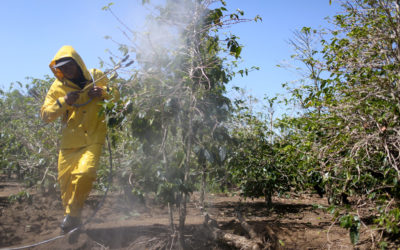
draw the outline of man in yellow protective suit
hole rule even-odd
[[[112,98],[110,94],[110,88],[107,87],[108,79],[100,70],[94,69],[88,70],[78,53],[70,46],[63,46],[56,54],[49,66],[56,77],[48,92],[41,110],[41,117],[46,122],[53,122],[56,118],[61,117],[63,125],[58,164],[58,181],[60,185],[62,203],[65,209],[65,217],[60,226],[64,233],[68,232],[81,224],[80,218],[83,205],[91,190],[93,182],[96,177],[96,171],[107,130],[104,116],[99,116],[100,104],[101,100]]]

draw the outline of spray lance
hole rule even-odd
[[[134,60],[132,60],[123,65],[128,59],[129,57],[129,55],[127,55],[115,65],[113,69],[105,71],[103,75],[99,78],[95,80],[93,79],[93,75],[91,83],[87,84],[83,89],[75,92],[76,93],[83,93],[95,87],[97,82],[104,78],[108,75],[112,73],[114,73],[110,78],[110,80],[115,79],[113,78],[117,77],[116,71],[121,68],[125,68],[130,66],[130,65],[134,63]],[[92,101],[92,98],[90,98],[87,102],[80,104],[72,104],[72,106],[77,107],[81,107],[86,105]]]

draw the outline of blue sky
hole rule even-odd
[[[2,15],[0,15],[0,28],[2,35],[0,42],[0,47],[2,59],[0,63],[0,88],[7,88],[11,82],[21,81],[26,82],[25,77],[29,76],[39,78],[51,73],[48,64],[60,47],[65,44],[72,45],[82,57],[89,68],[99,67],[99,57],[107,59],[106,49],[116,50],[115,44],[109,40],[103,39],[107,35],[111,36],[120,41],[125,39],[119,30],[121,24],[109,13],[101,9],[111,1],[105,0],[73,0],[65,1],[43,0],[14,0],[2,2]],[[238,77],[228,84],[243,87],[251,94],[258,98],[262,98],[266,95],[273,96],[278,93],[284,93],[280,84],[300,77],[287,70],[275,66],[285,60],[289,60],[293,52],[287,41],[293,37],[293,31],[300,29],[304,26],[310,26],[314,28],[324,27],[328,25],[325,17],[335,15],[340,9],[337,1],[329,5],[329,0],[226,0],[229,9],[234,10],[239,8],[245,11],[245,16],[250,18],[258,14],[264,19],[262,23],[243,23],[232,27],[230,31],[240,37],[240,43],[245,46],[242,55],[244,63],[240,66],[246,67],[257,66],[261,69],[253,72],[247,77]],[[146,11],[141,5],[142,0],[115,0],[112,7],[114,12],[128,25],[135,30],[141,30]]]

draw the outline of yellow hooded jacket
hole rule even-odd
[[[84,147],[95,143],[104,144],[106,132],[106,124],[103,116],[99,116],[99,111],[101,107],[99,102],[103,100],[112,97],[106,93],[111,90],[107,87],[108,80],[100,70],[94,69],[88,70],[78,53],[70,46],[63,46],[57,53],[51,62],[50,67],[56,77],[48,92],[41,110],[41,117],[46,122],[53,122],[57,117],[62,117],[63,126],[60,149],[77,148]],[[105,94],[100,98],[95,98],[87,103],[90,99],[87,92],[90,88],[84,88],[77,101],[76,104],[87,104],[79,107],[68,105],[65,101],[64,96],[71,91],[82,90],[79,86],[65,78],[60,70],[53,67],[58,59],[69,57],[73,58],[80,67],[85,78],[89,84],[92,80],[101,79],[94,84],[103,88]]]

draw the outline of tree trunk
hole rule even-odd
[[[182,197],[180,201],[179,218],[178,236],[179,248],[180,249],[186,249],[186,246],[184,237],[184,233],[186,216],[186,204],[187,196],[186,194],[182,194]]]
[[[230,246],[238,249],[249,250],[256,250],[260,249],[260,247],[257,242],[254,242],[254,241],[243,236],[241,236],[234,234],[226,232],[218,228],[217,229],[217,224],[215,220],[211,219],[208,214],[206,214],[204,220],[204,224],[205,228],[209,230],[210,234],[211,237],[216,241],[218,241]]]
[[[237,219],[239,222],[242,228],[248,233],[250,237],[257,245],[263,249],[280,249],[279,241],[277,237],[271,228],[267,225],[265,227],[263,233],[263,235],[258,234],[254,228],[245,220],[240,212],[237,212]],[[263,239],[264,237],[265,241]]]
[[[251,239],[254,239],[262,243],[261,237],[259,237],[259,236],[254,229],[254,228],[247,223],[240,212],[238,212],[237,215],[238,220],[240,223],[242,228],[246,230],[246,231],[249,235]]]
[[[170,226],[172,234],[173,233],[175,232],[175,229],[173,215],[173,207],[170,202],[168,202],[169,218]]]
[[[200,195],[200,205],[203,212],[205,208],[204,200],[205,200],[206,179],[206,163],[203,163],[202,176],[201,184]]]
[[[272,207],[272,193],[270,188],[268,188],[264,190],[265,200],[267,207],[270,208]]]

